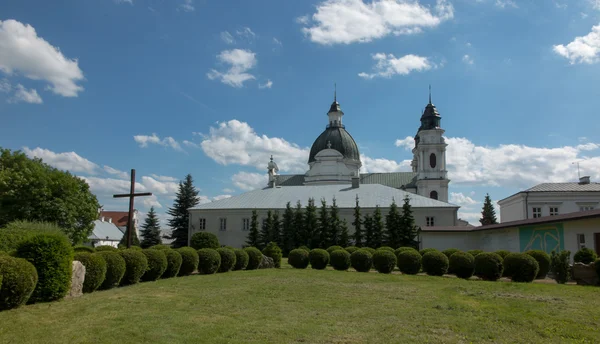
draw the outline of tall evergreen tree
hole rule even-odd
[[[394,199],[386,216],[386,230],[385,241],[387,245],[394,248],[398,248],[400,244],[400,225],[401,217],[395,200]]]
[[[399,240],[399,246],[406,246],[411,247],[418,248],[419,244],[417,239],[420,228],[415,225],[412,209],[409,196],[407,195],[403,201],[402,212],[400,217]]]
[[[295,237],[294,214],[294,210],[291,206],[290,202],[286,203],[286,208],[283,215],[281,235],[281,248],[286,256],[292,249],[296,248]]]
[[[162,244],[160,226],[158,216],[157,218],[153,205],[148,213],[144,223],[141,230],[140,234],[142,238],[140,245],[143,248],[147,248],[156,245]]]
[[[318,242],[317,247],[322,248],[326,248],[330,246],[328,240],[329,231],[331,222],[330,220],[329,213],[326,203],[325,199],[321,199],[321,206],[319,212],[319,228],[317,238],[318,236]]]
[[[317,214],[317,207],[315,206],[315,202],[313,198],[310,198],[304,212],[304,227],[303,232],[304,236],[304,244],[311,248],[318,248],[318,244],[319,238],[318,234],[319,230],[319,222]]]
[[[273,223],[273,214],[271,210],[268,210],[266,219],[264,219],[262,224],[261,229],[259,236],[259,244],[258,248],[262,250],[265,247],[272,241]]]
[[[363,223],[361,217],[361,210],[360,208],[358,194],[356,197],[356,205],[354,209],[354,222],[353,220],[352,224],[354,227],[354,232],[353,237],[354,241],[354,245],[358,247],[362,247],[364,238],[363,237],[363,230],[362,225]]]
[[[364,238],[363,247],[369,247],[374,248],[373,231],[373,220],[371,216],[372,215],[366,214],[368,215],[365,215],[363,220],[364,228]]]
[[[385,227],[383,221],[382,217],[381,210],[377,205],[374,214],[372,218],[373,224],[373,239],[374,248],[378,248],[383,246],[383,239]]]
[[[251,219],[249,232],[247,238],[246,244],[251,247],[256,247],[260,246],[260,235],[259,231],[258,214],[256,210],[253,210]]]
[[[294,233],[294,242],[293,249],[294,249],[307,244],[306,238],[308,237],[305,232],[305,218],[303,209],[300,201],[298,201],[294,210],[294,219],[293,223]]]
[[[278,246],[281,247],[283,246],[281,232],[281,222],[280,218],[279,213],[278,211],[274,211],[273,216],[273,221],[271,235],[271,241],[277,243]]]
[[[336,200],[337,199],[333,198],[333,202],[330,208],[330,223],[328,237],[328,243],[327,247],[334,245],[339,245],[341,230],[341,223],[339,215],[339,210],[337,206]]]
[[[340,227],[340,238],[338,243],[337,244],[343,247],[347,247],[349,244],[350,236],[348,230],[348,226],[347,222],[344,218],[341,222]]]
[[[133,230],[132,233],[131,245],[134,246],[140,246],[140,241],[135,230]],[[128,235],[129,229],[127,228],[123,236],[118,245],[126,247],[128,243]]]
[[[168,221],[169,226],[172,228],[172,232],[168,239],[174,240],[171,246],[175,248],[187,246],[188,242],[189,224],[189,214],[188,209],[195,206],[199,203],[198,190],[194,187],[192,177],[189,173],[183,182],[179,182],[179,187],[173,206],[166,213],[172,217]]]
[[[495,224],[499,223],[497,221],[495,210],[492,204],[491,198],[490,198],[489,194],[486,194],[483,207],[482,210],[482,216],[480,220],[481,225],[486,225]]]

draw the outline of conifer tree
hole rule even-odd
[[[381,210],[377,204],[374,214],[372,218],[372,228],[373,226],[372,234],[373,248],[378,248],[383,246],[383,237],[385,228],[382,217]]]
[[[363,230],[362,225],[363,223],[361,217],[361,210],[359,204],[359,199],[357,194],[356,199],[356,205],[354,209],[354,220],[351,225],[353,225],[355,230],[354,231],[353,237],[354,241],[354,245],[358,247],[362,247],[364,238],[363,237]]]
[[[157,218],[153,205],[148,213],[144,223],[141,230],[140,234],[142,238],[140,245],[143,248],[147,248],[156,245],[162,244],[160,226],[158,216]]]
[[[281,226],[281,222],[278,211],[274,211],[273,216],[272,228],[270,241],[276,243],[280,248],[283,244],[282,245]]]
[[[318,233],[319,227],[319,223],[317,215],[317,207],[315,206],[315,202],[313,198],[310,198],[304,212],[304,227],[303,232],[304,238],[303,242],[310,248],[318,248],[318,244],[319,238]]]
[[[169,226],[172,228],[172,232],[168,239],[174,240],[172,243],[172,247],[177,248],[187,246],[188,242],[189,222],[189,214],[188,209],[195,206],[199,203],[198,190],[194,187],[192,177],[189,173],[183,182],[179,182],[179,187],[173,206],[166,212],[172,217],[168,221]]]
[[[418,248],[419,243],[417,239],[418,235],[419,227],[416,227],[408,194],[403,201],[402,212],[399,221],[400,221],[399,232],[399,246],[404,246]]]
[[[295,217],[294,214],[294,210],[291,206],[290,202],[286,203],[286,208],[283,215],[281,237],[282,244],[281,245],[282,250],[286,256],[291,250],[296,249],[295,236],[295,230],[294,221]]]
[[[294,249],[307,244],[306,238],[309,237],[305,233],[305,218],[303,209],[300,201],[298,201],[294,210],[294,219],[293,223],[294,233],[294,244],[293,249]]]
[[[343,247],[346,247],[350,245],[349,241],[350,237],[348,231],[348,226],[347,222],[344,218],[341,222],[340,227],[340,238],[338,243],[337,244]]]
[[[258,215],[256,210],[253,210],[251,219],[249,232],[247,238],[246,244],[251,247],[258,247],[260,244],[260,237],[259,230]]]
[[[264,219],[262,224],[261,229],[259,236],[259,245],[257,248],[261,250],[268,245],[271,241],[273,229],[273,214],[271,210],[268,210],[266,219]]]
[[[364,238],[363,247],[369,247],[374,248],[373,231],[373,221],[371,215],[368,214],[364,216],[363,225],[364,223]]]
[[[397,248],[400,247],[400,214],[395,200],[394,199],[386,216],[386,230],[385,241],[387,245],[393,248]]]
[[[319,212],[319,219],[318,242],[317,247],[322,248],[326,248],[330,246],[328,242],[328,238],[330,225],[330,218],[325,199],[321,199],[321,206]]]
[[[497,221],[495,210],[492,204],[491,198],[490,198],[489,194],[486,194],[483,207],[482,210],[482,216],[480,220],[481,225],[486,225],[495,224],[499,223]]]
[[[118,246],[127,247],[128,241],[128,235],[129,229],[127,228],[123,236],[118,245]],[[140,246],[140,242],[136,232],[134,229],[132,232],[131,246]]]
[[[330,208],[330,221],[328,237],[328,242],[327,247],[334,245],[339,245],[340,240],[341,228],[341,222],[339,216],[339,210],[337,206],[336,200],[337,199],[333,198],[333,202]]]

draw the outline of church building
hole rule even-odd
[[[216,234],[222,245],[240,247],[244,245],[250,226],[250,220],[253,210],[257,211],[260,219],[266,218],[268,210],[277,211],[282,215],[289,201],[293,208],[299,200],[304,208],[311,197],[318,207],[323,198],[330,207],[334,198],[339,209],[340,219],[348,221],[350,234],[355,230],[352,225],[354,208],[358,201],[363,215],[372,214],[378,206],[384,217],[394,200],[400,207],[405,196],[409,196],[416,225],[423,227],[445,226],[450,227],[467,225],[456,217],[459,206],[448,203],[448,187],[449,181],[446,168],[446,144],[443,136],[444,131],[441,127],[441,118],[429,95],[429,102],[422,113],[413,151],[412,172],[360,173],[361,161],[358,146],[343,124],[344,113],[335,96],[327,115],[327,123],[325,129],[313,143],[308,158],[308,171],[303,174],[280,174],[274,157],[267,163],[268,183],[266,187],[229,198],[200,205],[190,209],[189,237],[198,231],[207,231]]]

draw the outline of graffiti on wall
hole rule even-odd
[[[544,224],[542,225],[519,227],[520,251],[523,252],[530,250],[541,250],[549,254],[554,250],[558,252],[564,249],[564,229],[562,223],[556,223],[552,224]]]

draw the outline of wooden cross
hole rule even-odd
[[[127,248],[130,248],[132,243],[133,220],[134,202],[134,198],[140,196],[151,196],[153,193],[135,193],[135,169],[131,169],[131,179],[130,194],[117,194],[112,196],[115,198],[122,198],[129,197],[129,208],[127,228]]]

